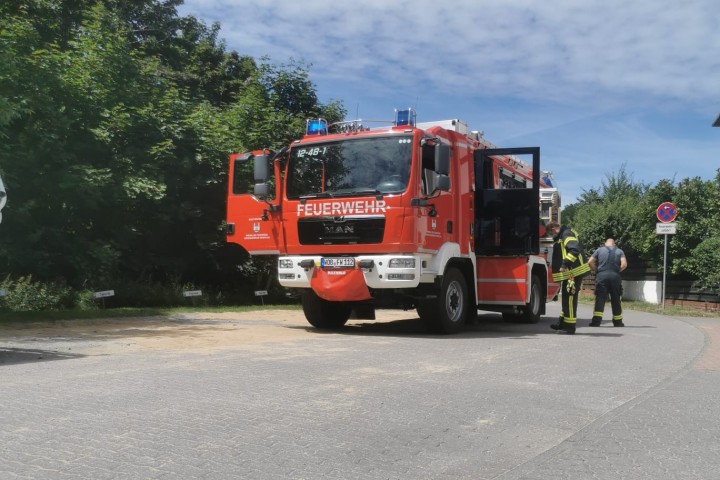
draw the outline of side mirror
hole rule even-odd
[[[441,142],[439,142],[435,147],[434,171],[439,174],[444,175],[448,175],[450,166],[450,147],[446,145]]]
[[[263,199],[269,195],[269,187],[267,183],[256,183],[254,186],[254,195],[259,198]]]
[[[450,180],[449,176],[445,175],[439,174],[431,170],[426,169],[424,172],[424,182],[426,186],[425,190],[426,194],[430,196],[439,191],[450,191]]]
[[[254,188],[254,195],[261,199],[265,199],[269,193],[269,188],[267,181],[269,176],[268,155],[257,155],[253,157],[254,175],[254,179],[255,183]]]
[[[269,176],[268,159],[268,155],[255,155],[253,161],[254,159],[254,179],[256,184],[262,183],[266,182]]]
[[[435,189],[441,191],[449,191],[450,189],[450,179],[448,175],[442,174],[443,175],[438,175],[436,182]]]

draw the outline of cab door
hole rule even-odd
[[[252,255],[276,255],[285,253],[285,245],[281,214],[279,189],[280,175],[279,164],[273,163],[275,192],[271,195],[266,183],[270,160],[269,155],[261,151],[242,154],[231,154],[230,159],[227,205],[227,241],[239,244]]]

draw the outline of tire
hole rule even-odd
[[[450,266],[446,271],[443,277],[439,296],[435,299],[427,299],[422,301],[418,307],[418,313],[428,329],[433,333],[444,334],[452,334],[460,332],[467,321],[469,313],[469,297],[466,279],[459,269]]]
[[[352,309],[352,304],[344,302],[333,302],[322,299],[311,289],[307,289],[303,292],[302,299],[302,305],[304,314],[308,322],[317,329],[339,329],[346,323],[350,316]]]
[[[541,315],[540,313],[544,299],[542,297],[542,291],[540,279],[537,275],[532,275],[531,279],[530,294],[529,302],[522,308],[522,312],[519,319],[521,322],[526,323],[535,324],[539,322]]]

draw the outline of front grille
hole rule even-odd
[[[300,244],[305,245],[365,244],[382,243],[385,225],[385,217],[355,218],[333,217],[313,217],[298,220],[298,232]]]

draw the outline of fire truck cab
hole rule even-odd
[[[560,286],[552,282],[546,247],[540,249],[544,231],[540,216],[540,191],[554,186],[540,176],[540,148],[497,148],[459,120],[417,123],[414,109],[396,111],[395,119],[385,126],[369,128],[359,120],[329,125],[322,119],[308,120],[305,136],[279,151],[261,150],[230,156],[227,214],[227,240],[243,246],[251,255],[278,255],[278,281],[284,287],[301,289],[303,310],[309,323],[320,329],[341,328],[354,313],[354,318],[374,318],[374,308],[384,306],[414,307],[432,333],[456,333],[480,310],[500,311],[506,319],[536,323],[545,311],[545,303],[555,296]]]

